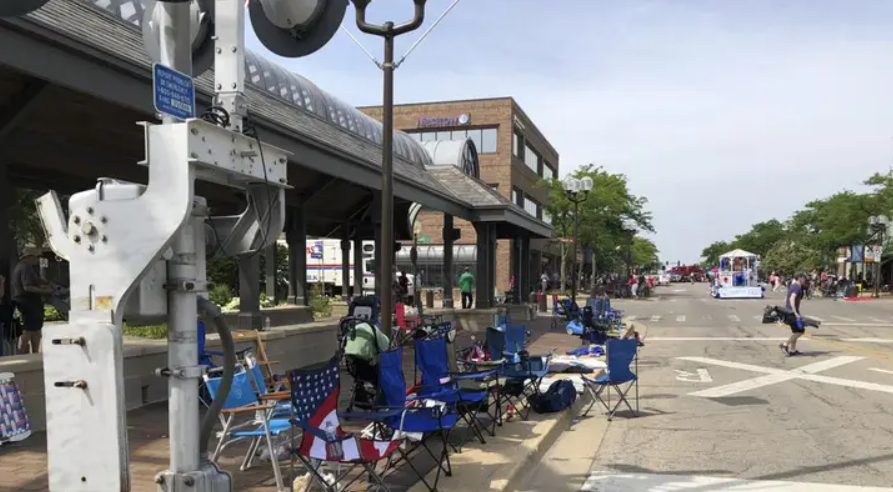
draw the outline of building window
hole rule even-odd
[[[525,148],[524,159],[525,164],[537,174],[539,173],[538,167],[538,163],[539,157],[535,150],[529,145],[525,144]]]
[[[519,158],[523,157],[522,143],[522,139],[517,131],[513,131],[513,141],[512,145],[513,151],[513,155]]]
[[[555,176],[555,172],[547,161],[543,160],[543,178],[547,180],[552,180]]]
[[[540,204],[528,196],[526,196],[524,202],[523,206],[526,212],[535,217],[539,217],[540,208]]]
[[[482,136],[482,143],[480,149],[480,153],[495,153],[497,150],[497,128],[486,128],[481,130]]]
[[[512,191],[511,199],[513,203],[523,208],[524,204],[524,194],[517,188],[513,186]]]
[[[480,153],[483,152],[482,147],[482,129],[471,129],[467,131],[467,137],[471,139],[474,142],[476,150]]]
[[[495,153],[497,150],[497,141],[498,133],[497,128],[472,128],[474,129],[452,130],[426,131],[420,131],[408,130],[407,132],[415,139],[422,142],[433,141],[463,140],[469,137],[474,143],[478,153]]]

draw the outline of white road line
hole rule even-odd
[[[707,315],[703,316],[703,319],[707,321],[712,321],[712,315]]]
[[[893,340],[888,339],[874,338],[849,338],[845,339],[841,339],[841,341],[848,342],[853,342],[874,343],[883,343],[881,344],[893,343]]]
[[[618,473],[603,471],[590,473],[582,487],[580,492],[625,492],[629,491],[646,492],[684,492],[688,491],[695,492],[715,491],[736,492],[893,492],[893,488],[870,487],[864,486],[772,481],[756,481],[731,478],[720,478],[696,476],[644,474],[634,473]]]
[[[893,327],[893,323],[864,323],[858,322],[854,323],[834,322],[822,323],[822,327],[866,327],[864,328],[875,327],[886,328]]]
[[[825,319],[817,316],[809,315],[809,317],[813,319],[824,323]]]
[[[637,316],[636,315],[632,315],[630,316],[626,316],[626,319],[631,322],[636,320],[637,318]]]
[[[889,374],[893,374],[893,371],[889,370],[882,369],[876,368],[869,368],[869,370],[882,373]]]
[[[762,321],[762,316],[758,315],[754,316],[752,318],[757,321]]]
[[[827,370],[864,359],[864,357],[852,356],[842,356],[810,364],[788,371],[772,368],[699,357],[682,357],[678,359],[768,374],[768,375],[692,393],[688,395],[709,398],[720,398],[790,380],[798,379],[840,386],[863,389],[893,394],[893,386],[819,375],[815,373]]]
[[[832,316],[835,318],[841,321],[846,322],[856,322],[856,320],[855,319],[839,316]]]
[[[869,319],[875,322],[880,323],[890,323],[888,322],[890,321],[875,317],[869,317]]]
[[[771,342],[784,341],[788,339],[784,337],[773,338],[765,337],[647,337],[647,341],[748,341]],[[800,339],[802,341],[808,339]]]
[[[676,317],[676,321],[681,323],[686,321],[686,316],[684,315],[679,315],[677,316]]]
[[[655,323],[660,321],[661,317],[660,315],[652,315],[650,319],[651,322]]]
[[[738,316],[734,315],[728,315],[729,320],[735,322],[740,322],[740,318]]]

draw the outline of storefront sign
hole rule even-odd
[[[470,121],[470,116],[467,114],[463,114],[453,117],[423,117],[418,119],[418,127],[446,127],[467,125]]]

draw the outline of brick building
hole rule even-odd
[[[480,178],[530,214],[546,222],[551,222],[542,206],[548,198],[548,191],[537,183],[544,178],[558,177],[559,157],[557,152],[512,97],[451,101],[396,105],[394,116],[396,129],[402,130],[421,142],[471,139],[476,147],[480,164]],[[415,231],[419,244],[442,245],[443,213],[423,210],[417,220]],[[535,240],[530,242],[533,260],[530,266],[535,281],[544,268],[554,271],[558,261],[547,240]],[[496,288],[507,292],[511,275],[511,240],[501,240],[497,242],[496,267]],[[475,229],[468,222],[457,219],[454,226],[461,229],[461,238],[456,245],[474,245],[476,241]],[[382,110],[380,106],[357,108],[373,118],[382,120]]]

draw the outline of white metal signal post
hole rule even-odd
[[[243,96],[245,79],[244,35],[246,18],[245,0],[142,0],[145,5],[142,26],[146,49],[153,61],[153,99],[163,124],[144,123],[147,185],[102,178],[94,188],[71,196],[66,217],[54,191],[38,198],[38,207],[50,247],[70,264],[70,322],[44,328],[44,359],[49,486],[51,492],[128,492],[130,487],[124,381],[122,323],[168,322],[168,365],[155,371],[169,380],[170,468],[155,477],[159,492],[231,492],[231,477],[207,460],[207,445],[223,400],[227,397],[235,366],[233,341],[218,307],[206,299],[206,251],[229,256],[253,253],[275,242],[283,226],[288,156],[285,151],[263,143],[250,125]],[[302,57],[316,52],[334,36],[343,20],[349,0],[252,0],[248,6],[253,29],[265,47],[284,57]],[[227,356],[219,395],[200,421],[198,383],[207,368],[198,365],[197,318],[199,308],[214,320]],[[247,206],[239,216],[211,217],[204,199],[193,194],[196,179],[244,190]],[[216,95],[213,107],[197,119],[193,78],[214,65]],[[0,17],[21,16],[38,9],[51,0],[0,0]],[[359,11],[364,11],[370,0],[353,0]],[[425,0],[414,0],[418,8]]]

